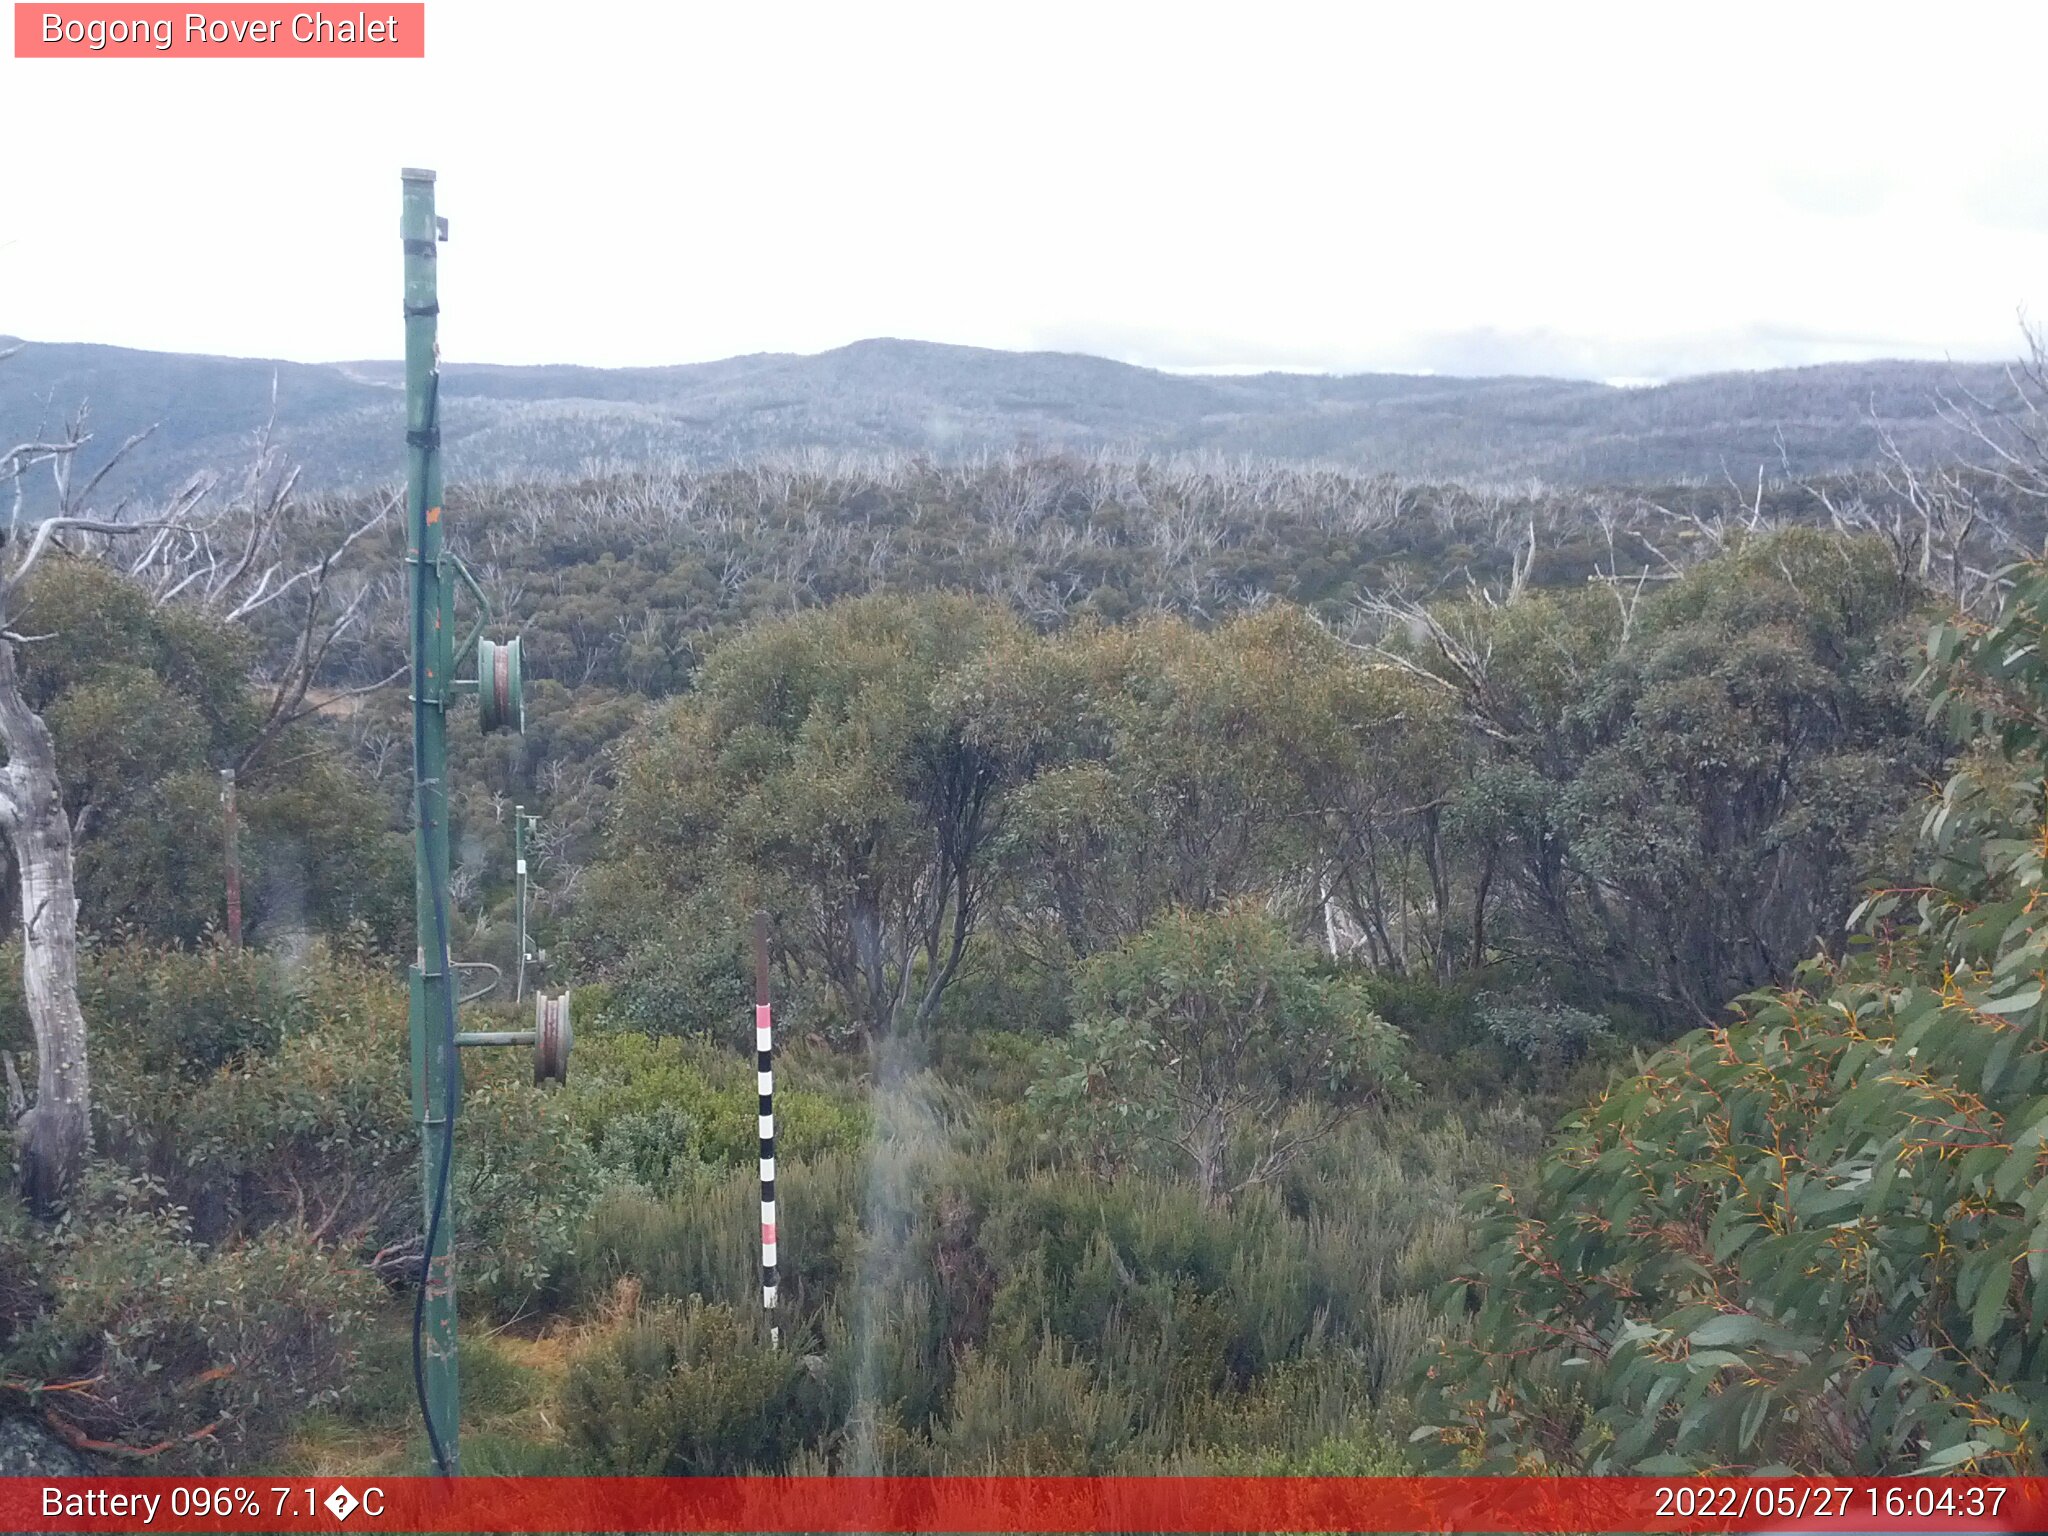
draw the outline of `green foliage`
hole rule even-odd
[[[1251,1434],[1202,1459],[1202,1475],[1274,1477],[1384,1477],[1413,1475],[1401,1448],[1372,1427],[1361,1427],[1340,1435],[1333,1435],[1299,1451],[1263,1449]]]
[[[413,935],[413,854],[406,818],[361,779],[333,746],[309,731],[285,739],[274,763],[260,760],[248,791],[239,793],[243,838],[245,928],[252,941],[261,942],[307,930],[334,937],[360,935],[386,956],[409,953]],[[217,796],[199,825],[218,827]]]
[[[1007,770],[997,756],[968,739],[958,708],[944,700],[945,679],[1015,631],[1015,622],[991,607],[951,595],[916,600],[868,599],[761,626],[727,642],[708,657],[696,692],[667,711],[629,758],[614,829],[621,867],[599,902],[637,922],[653,921],[682,894],[710,885],[729,894],[728,910],[759,900],[778,914],[777,944],[796,974],[819,973],[829,985],[841,1027],[868,1037],[887,1036],[902,1018],[929,1019],[957,967],[979,910]],[[674,974],[674,959],[661,958],[656,973]]]
[[[2048,932],[2034,908],[2048,833],[2043,765],[2048,677],[2037,650],[2048,633],[2048,571],[2027,566],[1995,627],[1938,626],[1931,645],[1942,711],[2000,732],[2003,757],[1967,761],[1927,815],[1924,883],[1876,893],[1860,910],[1869,927],[1849,961],[1811,966],[1795,989],[1749,997],[1740,1024],[1686,1036],[1572,1123],[1532,1189],[1483,1198],[1485,1258],[1469,1283],[1479,1308],[1474,1341],[1432,1368],[1423,1441],[1463,1464],[1653,1472],[1776,1466],[1815,1472],[2038,1471],[2040,1424],[2048,1410],[2038,1362],[2048,1310],[2042,1253],[2048,1186],[2039,1169],[2048,1114],[2048,1008],[2043,1001]]]
[[[515,1314],[540,1291],[569,1251],[582,1216],[599,1188],[598,1164],[553,1095],[532,1085],[530,1063],[503,1053],[492,1071],[465,1070],[453,1189],[462,1223],[458,1226],[458,1278],[464,1288],[502,1314]]]
[[[922,1044],[936,1066],[950,1055],[1007,1058],[1020,1049],[1028,1053],[1036,1040],[1059,1032],[1068,1025],[1072,971],[1060,939],[1007,916],[1002,925],[989,928],[969,949]],[[973,1067],[962,1066],[962,1078],[986,1084],[992,1061]],[[998,1034],[1010,1037],[1007,1042],[993,1040]]]
[[[1116,627],[1086,619],[1038,635],[960,597],[866,598],[755,626],[712,648],[693,694],[661,715],[628,749],[610,846],[577,918],[579,954],[617,983],[621,1017],[653,1032],[711,1030],[745,973],[739,915],[757,901],[776,910],[783,1001],[809,1026],[843,1039],[940,1023],[949,988],[1000,967],[1026,995],[1059,988],[1073,963],[1122,942],[1174,907],[1205,913],[1250,898],[1382,971],[1450,983],[1504,960],[1573,1006],[1646,1014],[1665,1035],[1675,1019],[1705,1020],[1737,992],[1787,979],[1819,935],[1838,933],[1845,888],[1900,867],[1900,815],[1942,753],[1907,701],[1906,629],[1924,599],[1877,544],[1794,528],[1741,540],[1625,606],[1604,590],[1526,590],[1509,603],[1455,602],[1347,644],[1308,611],[1277,603],[1203,624],[1162,613]],[[1495,1039],[1479,1028],[1452,1079],[1483,1092]],[[1575,1046],[1519,1068],[1552,1085],[1571,1067]],[[1063,1024],[1056,996],[1032,1012]]]
[[[1628,625],[1608,593],[1542,594],[1498,608],[1475,603],[1445,616],[1450,641],[1427,649],[1488,744],[1466,781],[1453,788],[1447,826],[1506,905],[1513,930],[1538,944],[1561,984],[1582,987],[1590,966],[1607,994],[1710,1021],[1734,994],[1786,979],[1820,936],[1836,934],[1857,880],[1894,875],[1905,852],[1896,831],[1916,788],[1938,769],[1938,744],[1921,727],[1907,698],[1909,624],[1924,600],[1879,544],[1793,528],[1743,542],[1642,601]]]
[[[1135,1406],[1129,1395],[1113,1385],[1100,1385],[1072,1348],[1048,1337],[1035,1351],[1007,1358],[972,1355],[960,1366],[946,1419],[933,1431],[933,1464],[950,1474],[1068,1476],[1100,1475],[1113,1470],[1135,1434]]]
[[[662,1302],[629,1310],[589,1345],[573,1366],[564,1399],[577,1444],[594,1470],[627,1475],[729,1475],[777,1468],[825,1425],[827,1393],[805,1367],[800,1339],[782,1350],[772,1349],[757,1318],[694,1296],[682,1305]]]
[[[808,1332],[830,1411],[790,1466],[909,1472],[1238,1469],[1257,1456],[1387,1469],[1375,1406],[1402,1381],[1428,1338],[1422,1291],[1443,1282],[1467,1254],[1455,1194],[1475,1180],[1496,1177],[1534,1148],[1537,1126],[1510,1112],[1468,1126],[1438,1113],[1428,1131],[1408,1120],[1353,1121],[1305,1153],[1272,1188],[1252,1188],[1220,1207],[1189,1184],[1137,1173],[1106,1184],[1072,1163],[1023,1170],[992,1107],[952,1102],[938,1086],[919,1079],[905,1092],[932,1098],[920,1115],[889,1111],[872,1158],[781,1159],[779,1184],[784,1342]],[[612,1191],[594,1211],[580,1238],[562,1300],[607,1309],[620,1291],[683,1307],[699,1296],[751,1308],[758,1283],[753,1169],[741,1166],[658,1200],[636,1189]]]
[[[560,1295],[571,1305],[601,1305],[623,1283],[642,1288],[650,1298],[680,1300],[693,1296],[759,1300],[759,1184],[755,1169],[711,1170],[700,1180],[657,1196],[635,1186],[611,1189],[592,1207],[561,1278]],[[863,1163],[840,1153],[801,1163],[779,1156],[778,1213],[782,1305],[797,1319],[820,1307],[858,1271],[860,1218],[868,1181]]]
[[[103,561],[58,557],[37,567],[23,616],[44,639],[35,642],[24,670],[24,691],[31,706],[44,713],[65,703],[138,686],[146,677],[160,680],[168,692],[150,695],[159,721],[177,719],[182,733],[248,732],[257,725],[259,710],[246,685],[255,650],[249,636],[188,608],[155,606],[146,591]],[[119,741],[119,718],[86,708],[110,754],[109,765],[144,763],[154,744]]]
[[[23,651],[24,690],[51,730],[75,843],[75,875],[83,928],[191,944],[224,921],[225,870],[219,769],[239,766],[245,930],[250,937],[308,929],[337,934],[360,922],[386,947],[396,947],[411,887],[402,824],[348,763],[338,745],[313,726],[290,727],[253,765],[243,761],[261,731],[264,713],[250,675],[260,655],[257,639],[240,628],[180,606],[155,607],[142,589],[105,564],[90,559],[56,559],[38,565],[22,621],[47,637]],[[11,887],[0,887],[0,908],[17,900]]]
[[[1050,1048],[1036,1100],[1061,1125],[1086,1127],[1112,1168],[1154,1151],[1184,1162],[1204,1196],[1218,1199],[1275,1177],[1302,1152],[1375,1098],[1400,1097],[1413,1086],[1399,1065],[1400,1035],[1375,1014],[1357,982],[1330,977],[1268,917],[1242,905],[1212,917],[1173,912],[1127,943],[1086,963],[1078,978],[1073,1032]]]
[[[284,1223],[302,1223],[345,1247],[372,1247],[395,1238],[417,1179],[417,1138],[409,1119],[403,999],[396,985],[356,960],[315,956],[291,972],[274,957],[254,953],[195,956],[124,945],[91,956],[84,991],[95,1056],[99,1144],[122,1161],[162,1181],[208,1241]],[[265,1000],[260,1022],[269,1049],[244,1052],[208,1069],[168,1075],[156,1064],[163,1053],[147,1034],[123,1032],[119,1010],[100,1011],[102,970],[136,993],[164,995],[167,981],[183,985],[169,997],[192,1018],[206,1018],[253,991]]]
[[[219,1470],[241,1467],[273,1450],[296,1415],[338,1398],[347,1389],[358,1333],[378,1289],[368,1276],[300,1231],[277,1228],[248,1241],[207,1248],[192,1241],[182,1210],[160,1202],[160,1191],[102,1169],[54,1236],[28,1235],[13,1227],[6,1245],[11,1269],[29,1246],[44,1246],[41,1305],[14,1317],[4,1356],[11,1381],[52,1384],[31,1393],[47,1417],[75,1439],[152,1453],[166,1466]]]
[[[259,952],[194,954],[129,944],[87,954],[81,990],[95,1053],[96,1137],[104,1153],[161,1186],[204,1242],[251,1239],[276,1227],[296,1228],[343,1253],[363,1258],[418,1231],[419,1141],[411,1106],[405,993],[381,962],[316,949],[293,964]],[[533,1088],[527,1064],[497,1053],[466,1060],[463,1135],[458,1143],[457,1192],[463,1208],[458,1273],[472,1297],[510,1309],[538,1287],[559,1259],[598,1182],[593,1157],[558,1095]]]
[[[1300,872],[1328,867],[1327,889],[1359,876],[1369,842],[1394,805],[1422,797],[1418,776],[1443,771],[1451,723],[1442,699],[1399,673],[1363,666],[1335,637],[1300,609],[1274,605],[1203,630],[1179,618],[1157,617],[1119,629],[1084,623],[1044,641],[1016,646],[987,658],[972,679],[975,736],[1036,770],[1018,793],[1009,851],[1026,907],[1052,912],[1071,953],[1085,955],[1128,938],[1171,907],[1205,911],[1254,894],[1310,911],[1318,894]]]
[[[1425,1095],[1483,1104],[1513,1097],[1547,1120],[1578,1107],[1599,1090],[1633,1042],[1658,1042],[1663,1034],[1656,1019],[1614,1004],[1599,1014],[1554,1000],[1541,972],[1531,974],[1495,973],[1483,985],[1472,975],[1441,983],[1424,977],[1374,974],[1361,982],[1374,1009],[1409,1039],[1407,1066]]]
[[[734,920],[731,903],[700,899],[656,908],[667,913],[657,930],[631,946],[616,969],[607,994],[606,1016],[614,1025],[653,1036],[731,1037],[735,1020],[750,1020],[752,992],[748,982],[751,962],[741,924]]]
[[[1295,478],[1225,496],[1212,476],[987,471],[696,483],[687,519],[648,481],[631,507],[573,487],[580,523],[485,489],[472,526],[508,575],[547,571],[551,602],[532,619],[532,734],[510,745],[456,733],[457,845],[471,955],[507,956],[508,804],[542,808],[540,924],[585,1005],[569,1088],[540,1095],[514,1054],[468,1054],[457,1185],[466,1305],[602,1312],[558,1402],[571,1444],[483,1453],[515,1470],[1166,1470],[1385,1472],[1400,1465],[1385,1418],[1432,1332],[1452,1339],[1426,1389],[1443,1459],[1616,1467],[1829,1464],[1854,1439],[1866,1466],[2032,1464],[2033,1248],[2032,921],[2023,910],[2043,785],[2016,762],[1974,763],[1940,807],[1922,934],[1899,931],[1918,892],[1879,898],[1869,954],[1752,1006],[1744,1031],[1690,1039],[1574,1123],[1535,1186],[1486,1216],[1481,1257],[1453,1193],[1513,1175],[1539,1139],[1527,1105],[1602,1077],[1619,1045],[1788,974],[1840,917],[1850,883],[1894,868],[1893,820],[1940,752],[1910,712],[1896,633],[1920,598],[1877,549],[1804,532],[1740,541],[1629,607],[1580,580],[1598,557],[1563,506],[1533,589],[1381,629],[1352,600],[1403,583],[1397,563],[1501,573],[1500,512],[1449,492],[1409,492]],[[100,1150],[136,1190],[76,1216],[77,1264],[0,1219],[0,1349],[40,1380],[113,1362],[99,1434],[185,1436],[218,1410],[258,1457],[284,1422],[332,1396],[340,1333],[318,1333],[316,1307],[358,1319],[363,1264],[417,1229],[418,1135],[408,1100],[403,995],[375,947],[402,946],[410,895],[401,806],[402,699],[365,705],[360,773],[320,730],[297,731],[242,784],[251,932],[336,936],[232,957],[204,942],[221,890],[217,771],[252,739],[251,642],[63,560],[36,591],[61,639],[25,662],[59,742],[79,845]],[[784,1351],[762,1346],[744,915],[776,913]],[[1990,711],[2029,761],[2041,754],[2028,633],[1936,637],[1978,667],[1953,712]],[[222,1293],[219,1315],[116,1280],[124,1272]],[[1424,1292],[1474,1274],[1476,1349],[1460,1345],[1470,1283],[1432,1313]],[[225,1354],[259,1363],[184,1387]],[[305,1372],[266,1361],[298,1338]],[[1409,1075],[1440,1097],[1408,1114]]]
[[[692,1042],[622,1031],[604,1031],[579,1038],[574,1071],[563,1095],[568,1112],[602,1165],[658,1193],[670,1189],[698,1164],[726,1167],[754,1166],[758,1150],[757,1106],[750,1060]],[[800,1085],[785,1067],[776,1098],[778,1153],[804,1159],[841,1149],[857,1149],[866,1133],[866,1106]]]
[[[80,1002],[88,1014],[119,1033],[118,1053],[142,1073],[200,1080],[231,1063],[274,1053],[284,1036],[304,1029],[304,1002],[275,961],[255,951],[234,952],[219,944],[193,951],[134,943],[105,946],[90,954],[81,973]]]
[[[1479,1017],[1489,1037],[1511,1056],[1551,1074],[1584,1059],[1611,1038],[1611,1027],[1605,1018],[1568,1005],[1484,995],[1477,998]]]

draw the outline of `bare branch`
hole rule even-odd
[[[153,424],[126,439],[120,447],[104,461],[79,491],[74,505],[82,505],[90,499],[94,491],[109,472],[116,468],[131,451],[154,434],[160,424]],[[69,506],[60,510],[69,511]]]

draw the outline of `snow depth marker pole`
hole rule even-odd
[[[778,1278],[775,1179],[775,1138],[773,1108],[772,1024],[768,962],[768,913],[758,910],[753,917],[753,947],[755,978],[755,1024],[759,1110],[761,1210],[762,1298],[772,1347],[779,1348],[779,1327],[776,1321]]]

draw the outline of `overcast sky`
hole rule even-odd
[[[661,364],[761,351],[818,351],[877,334],[998,347],[1077,349],[1159,367],[1548,372],[1613,379],[1876,356],[1999,358],[2015,351],[2019,309],[2048,317],[2048,116],[2040,108],[2048,6],[1390,3],[992,3],[807,5],[429,0],[426,61],[0,60],[0,141],[12,166],[0,204],[0,334],[317,361],[397,354],[399,167],[433,166],[454,237],[442,255],[443,355],[463,361]]]

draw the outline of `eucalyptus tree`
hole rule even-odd
[[[1033,764],[1034,773],[1018,789],[1012,822],[1017,906],[1052,915],[1071,955],[1083,956],[1126,940],[1172,907],[1209,912],[1248,895],[1273,900],[1296,925],[1321,929],[1331,902],[1362,911],[1377,949],[1394,944],[1378,905],[1390,899],[1392,845],[1415,803],[1433,797],[1417,768],[1440,744],[1441,702],[1402,676],[1363,664],[1304,610],[1275,603],[1207,630],[1165,614],[1120,628],[1089,624],[982,661],[968,699],[975,736]]]
[[[1375,653],[1451,703],[1468,737],[1471,767],[1446,787],[1448,828],[1473,893],[1475,927],[1494,909],[1501,943],[1583,982],[1680,1016],[1710,1019],[1737,993],[1784,979],[1815,950],[1839,948],[1845,888],[1857,878],[1886,874],[1904,854],[1895,831],[1912,793],[1939,771],[1941,750],[1909,699],[1911,637],[1926,597],[1873,540],[1798,528],[1739,535],[1626,608],[1596,585],[1576,591],[1525,591],[1510,601],[1465,600],[1430,609],[1387,609],[1399,626]]]
[[[715,926],[750,904],[766,904],[775,914],[779,959],[801,981],[823,982],[850,1034],[871,1042],[933,1017],[985,913],[1014,767],[996,743],[971,737],[951,681],[958,671],[1020,632],[1010,615],[970,598],[865,598],[750,627],[710,652],[694,691],[659,714],[627,755],[613,837],[614,856],[594,895],[599,911],[659,913],[636,942],[660,947],[679,906]]]

